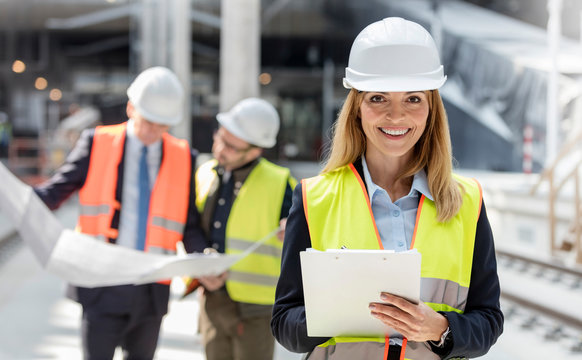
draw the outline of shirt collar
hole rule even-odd
[[[126,135],[130,143],[134,146],[139,147],[139,148],[141,152],[141,147],[144,146],[140,139],[136,136],[135,131],[134,124],[134,120],[130,118],[128,121],[127,126]],[[159,151],[161,148],[162,140],[159,140],[154,143],[147,146],[148,148],[148,153],[151,153],[153,151]]]
[[[424,169],[422,169],[414,175],[413,182],[411,187],[411,191],[415,190],[426,197],[427,198],[432,201],[434,201],[434,200],[431,193],[429,189],[427,177],[426,173]]]
[[[231,170],[231,172],[236,174],[239,173],[244,173],[248,174],[259,162],[261,157],[260,156],[256,158],[239,167],[235,169]],[[219,175],[223,175],[226,171],[224,169],[221,165],[217,163],[214,167],[213,170],[217,172]]]
[[[417,192],[423,195],[430,200],[434,202],[434,200],[428,186],[426,172],[422,169],[414,175],[410,193],[406,196],[410,196]],[[365,157],[366,156],[361,156],[364,178],[369,193],[371,198],[376,190],[384,190],[378,186],[372,181]]]

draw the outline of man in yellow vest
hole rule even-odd
[[[201,224],[208,238],[207,250],[235,254],[243,251],[260,240],[260,246],[227,272],[219,276],[202,278],[200,282],[204,288],[201,305],[200,324],[207,360],[272,360],[274,349],[274,340],[269,326],[277,281],[279,276],[282,241],[272,234],[286,218],[291,205],[292,190],[296,183],[288,169],[275,165],[261,157],[264,148],[274,147],[279,127],[279,117],[274,107],[266,101],[256,98],[248,98],[240,102],[228,112],[218,114],[219,129],[215,133],[212,151],[214,159],[201,166],[196,172],[197,192],[197,204],[202,217]]]
[[[182,241],[188,252],[203,251],[195,246],[203,241],[198,225],[200,216],[195,205],[195,185],[193,173],[196,154],[185,140],[177,139],[167,133],[169,127],[178,124],[183,115],[181,111],[184,98],[184,91],[176,75],[166,68],[156,67],[145,70],[138,76],[127,90],[128,100],[126,110],[129,120],[117,125],[99,126],[95,129],[85,130],[66,161],[48,181],[34,189],[49,208],[56,209],[73,193],[79,189],[80,214],[77,227],[79,231],[111,243],[144,251],[174,255],[178,241]],[[169,281],[136,286],[128,285],[94,288],[69,287],[68,296],[82,305],[82,345],[85,359],[112,359],[116,348],[121,345],[126,359],[153,359],[156,348],[162,319],[168,310]]]

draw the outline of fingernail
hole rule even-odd
[[[386,294],[381,294],[380,298],[383,300],[388,300],[388,296],[384,295]]]
[[[369,307],[370,310],[375,310],[376,308],[376,306],[374,304],[370,304]]]

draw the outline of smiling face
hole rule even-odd
[[[363,130],[367,139],[366,158],[392,158],[407,162],[413,154],[413,149],[425,130],[430,109],[427,93],[420,91],[412,92],[368,92],[364,94],[359,110]]]

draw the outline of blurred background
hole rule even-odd
[[[190,95],[185,108],[186,120],[170,131],[178,137],[185,138],[202,153],[210,152],[216,112],[226,110],[243,97],[260,96],[274,103],[282,119],[277,146],[264,154],[271,160],[290,167],[297,178],[316,175],[330,129],[347,91],[341,84],[353,39],[367,24],[392,15],[414,20],[430,30],[438,44],[448,81],[441,90],[448,114],[457,171],[477,178],[483,185],[485,202],[496,239],[506,325],[505,332],[487,357],[493,359],[582,359],[582,211],[579,170],[582,159],[582,5],[580,0],[79,0],[0,0],[0,160],[22,179],[32,185],[46,178],[63,162],[83,128],[125,121],[126,87],[141,70],[159,64],[175,70]],[[79,359],[77,305],[63,299],[63,282],[44,272],[21,245],[11,226],[0,217],[0,318],[17,322],[0,321],[0,359]],[[159,359],[195,358],[202,355],[196,332],[196,299],[174,303],[179,310],[169,314],[159,353]],[[74,222],[76,207],[72,204],[59,214],[63,222]],[[280,350],[280,359],[297,357]]]

